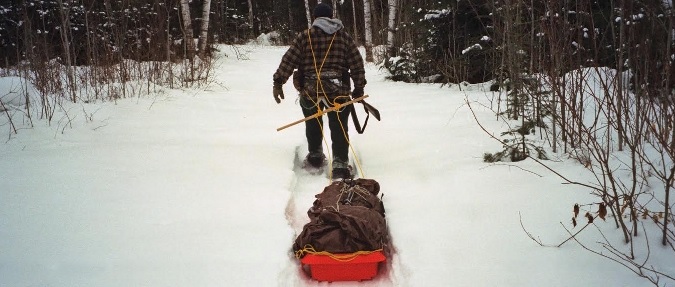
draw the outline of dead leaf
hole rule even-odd
[[[625,197],[624,200],[624,202],[621,208],[620,214],[623,215],[624,211],[625,213],[626,208],[628,208],[631,203],[631,200],[627,197]]]
[[[593,223],[594,218],[588,211],[585,215],[585,216],[588,220],[589,225],[590,224]]]
[[[575,219],[578,216],[580,209],[579,205],[577,204],[575,204],[573,208],[574,216]],[[575,225],[576,227],[576,224]]]
[[[649,210],[645,209],[642,215],[642,219],[645,220],[646,220],[649,215],[648,211]]]
[[[606,220],[605,218],[607,214],[607,210],[605,205],[604,203],[600,203],[599,205],[598,216],[599,217],[604,221]]]
[[[575,217],[572,218],[573,227],[576,227],[577,226],[577,222]]]

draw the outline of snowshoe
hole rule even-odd
[[[309,153],[303,162],[303,169],[307,171],[309,173],[314,175],[323,173],[324,169],[326,165],[326,158],[324,154],[323,153],[317,154],[313,154]]]
[[[333,181],[339,181],[347,179],[353,179],[352,167],[348,166],[347,168],[335,168],[332,170],[332,174],[331,176]]]

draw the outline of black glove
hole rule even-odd
[[[275,83],[273,87],[273,94],[274,98],[277,103],[280,103],[283,98],[284,100],[284,95],[282,85],[277,83]]]
[[[352,92],[352,99],[355,99],[363,96],[364,94],[364,89],[362,88],[354,88],[354,90]]]

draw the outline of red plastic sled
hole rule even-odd
[[[310,275],[314,280],[331,282],[336,281],[356,281],[369,280],[377,276],[379,263],[387,260],[382,251],[376,251],[368,254],[362,254],[356,255],[353,259],[345,260],[339,260],[326,255],[322,255],[308,254],[301,259],[302,266],[308,266]],[[337,256],[345,256],[345,254],[337,254]]]

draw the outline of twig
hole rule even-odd
[[[17,131],[12,119],[11,115],[10,115],[8,110],[4,103],[0,99],[0,105],[5,112],[6,114],[11,128],[14,132],[14,134],[17,134]],[[11,138],[11,129],[9,137]]]
[[[573,239],[577,240],[576,239],[575,237],[590,225],[593,223],[588,223],[583,227],[575,233],[573,234],[570,233],[567,229],[561,221],[560,223],[571,236],[567,239],[560,243],[557,247],[560,247],[570,240]]]
[[[491,166],[497,165],[501,166],[505,166],[517,168],[524,171],[535,175],[539,177],[543,177],[543,176],[535,172],[524,168],[517,165],[500,163],[492,163]],[[482,167],[481,170],[487,167]]]
[[[539,160],[533,157],[528,154],[527,157],[531,159],[559,177],[564,180],[568,183],[582,186],[598,191],[602,191],[596,187],[586,184],[570,180],[566,177],[543,163]],[[492,138],[505,145],[506,143],[492,134],[481,124],[476,115],[471,105],[466,98],[465,101],[471,112],[476,122],[482,130]]]
[[[531,233],[526,230],[522,221],[522,217],[520,211],[519,214],[519,219],[521,227],[528,237],[538,244],[539,245],[543,247],[551,247],[551,246],[543,244],[541,240],[541,239],[534,238],[534,237]]]

